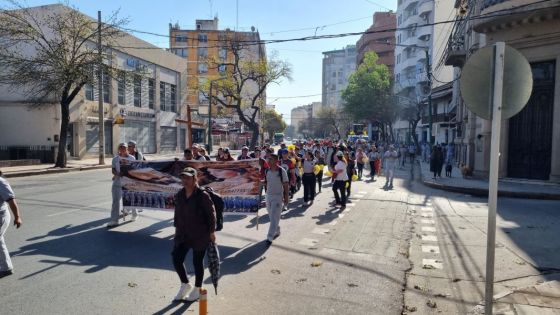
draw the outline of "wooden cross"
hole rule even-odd
[[[186,123],[187,125],[188,135],[187,139],[188,143],[187,144],[187,148],[191,148],[193,144],[192,133],[192,127],[193,125],[198,126],[203,126],[203,123],[193,122],[191,116],[191,110],[190,105],[187,105],[187,120],[181,119],[176,119],[174,120],[178,123]]]

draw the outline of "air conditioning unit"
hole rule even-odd
[[[418,96],[419,96],[422,98],[429,96],[431,92],[431,89],[429,85],[427,84],[421,84],[416,86],[418,87],[416,88]]]

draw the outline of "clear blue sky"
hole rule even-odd
[[[194,28],[195,19],[210,19],[217,15],[220,29],[230,28],[249,31],[252,25],[257,28],[262,39],[281,39],[320,35],[365,31],[372,23],[372,14],[377,11],[396,10],[396,0],[236,0],[95,0],[69,0],[70,4],[89,16],[96,17],[99,9],[106,15],[120,9],[119,16],[129,18],[128,28],[168,35],[168,24],[178,22],[181,28]],[[334,39],[325,39],[302,42],[292,42],[267,45],[267,53],[277,52],[279,58],[288,61],[293,66],[293,82],[284,81],[279,85],[272,85],[267,90],[268,102],[276,105],[276,110],[283,114],[288,124],[291,108],[321,100],[322,60],[322,52],[341,48],[349,44],[355,44],[359,37],[352,36]],[[139,34],[135,35],[157,46],[168,48],[168,38]],[[26,0],[29,6],[57,3],[56,1],[34,0]],[[238,24],[236,16],[236,3],[238,3]],[[311,97],[295,97],[293,96],[316,95]]]

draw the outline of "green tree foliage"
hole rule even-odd
[[[268,139],[273,139],[274,133],[281,132],[285,130],[287,126],[282,117],[279,113],[272,109],[270,110],[264,110],[263,113],[263,123],[262,121],[264,131],[268,134]]]
[[[344,102],[344,110],[355,122],[376,123],[382,126],[389,125],[397,118],[397,111],[392,95],[392,80],[387,66],[383,64],[378,64],[378,55],[374,52],[366,52],[363,63],[359,65],[358,69],[350,76],[348,86],[342,92],[342,98]]]
[[[313,120],[313,128],[315,137],[325,138],[329,137],[333,137],[337,139],[343,139],[345,135],[344,131],[348,129],[350,124],[350,120],[348,116],[344,111],[331,107],[325,107],[318,111],[316,116]]]

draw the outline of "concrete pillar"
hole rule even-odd
[[[554,100],[553,116],[552,137],[551,160],[551,169],[549,181],[553,182],[560,183],[560,81],[559,77],[560,73],[560,56],[557,56],[556,61],[556,70]]]

